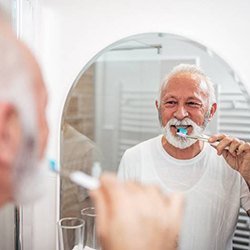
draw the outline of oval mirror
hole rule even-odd
[[[218,105],[218,109],[215,117],[207,129],[206,134],[226,133],[244,140],[250,140],[249,128],[250,124],[250,98],[243,84],[238,76],[228,64],[207,47],[179,35],[156,33],[150,33],[132,36],[115,43],[102,51],[89,62],[78,75],[69,92],[64,108],[61,126],[61,165],[63,169],[72,170],[81,170],[97,176],[100,170],[117,171],[121,158],[125,150],[140,142],[153,137],[161,133],[155,103],[158,93],[159,86],[164,76],[175,66],[181,63],[195,64],[201,67],[215,84]],[[86,190],[76,186],[65,179],[61,179],[60,192],[60,216],[80,216],[80,210],[84,207],[91,205]]]

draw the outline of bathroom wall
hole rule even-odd
[[[10,14],[11,13],[11,9],[12,1],[10,0],[0,0],[0,4],[3,9]]]
[[[250,7],[250,0],[222,0],[218,1],[214,0],[160,0],[156,1],[152,0],[115,0],[76,0],[72,1],[64,0],[23,0],[23,6],[21,11],[23,15],[23,23],[21,24],[22,38],[29,43],[39,60],[43,69],[45,79],[48,87],[50,100],[48,108],[48,114],[50,130],[50,139],[47,152],[48,157],[59,159],[59,146],[60,124],[63,107],[67,94],[78,73],[89,60],[98,52],[115,41],[134,34],[150,32],[160,32],[180,34],[197,41],[209,47],[226,60],[239,75],[250,92],[250,72],[249,68],[250,62],[250,33],[247,28],[250,21],[249,11]],[[56,232],[55,222],[58,217],[59,210],[56,206],[58,201],[57,180],[56,176],[50,176],[51,191],[45,199],[34,207],[30,216],[30,227],[24,232],[26,239],[32,239],[29,248],[35,250],[40,249],[55,250]]]
[[[14,231],[15,233],[15,223],[14,225],[15,217],[15,210],[14,205],[10,204],[8,204],[0,209],[0,250],[6,250],[6,249],[10,250],[14,250],[15,244]]]

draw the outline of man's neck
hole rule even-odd
[[[177,159],[183,159],[181,160],[187,159],[191,159],[193,158],[200,153],[203,148],[204,144],[202,141],[198,141],[189,147],[184,149],[177,148],[172,145],[168,142],[164,136],[162,136],[162,138],[161,142],[164,149],[168,154]]]

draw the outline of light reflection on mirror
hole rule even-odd
[[[140,142],[160,134],[157,112],[154,103],[157,97],[159,86],[164,76],[175,66],[181,63],[187,63],[199,65],[215,84],[218,106],[219,108],[215,117],[207,129],[206,134],[221,133],[226,133],[244,140],[250,140],[249,128],[250,124],[249,114],[250,100],[242,82],[233,69],[210,49],[198,43],[177,35],[157,33],[136,35],[122,40],[105,49],[86,65],[75,80],[69,93],[64,107],[61,130],[61,164],[62,168],[73,170],[81,170],[93,174],[99,173],[100,168],[103,170],[116,171],[122,155],[126,149]],[[70,216],[80,216],[79,211],[84,207],[91,205],[86,190],[80,188],[62,178],[61,183],[60,203],[61,217]]]

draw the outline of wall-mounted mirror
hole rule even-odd
[[[63,169],[72,170],[82,170],[94,174],[98,173],[100,169],[105,170],[116,171],[122,155],[126,149],[144,140],[151,138],[161,133],[156,109],[154,103],[157,97],[159,86],[164,76],[175,66],[181,63],[189,63],[198,65],[202,68],[215,84],[218,104],[218,110],[215,118],[207,130],[207,134],[220,133],[226,133],[244,140],[250,140],[250,111],[250,98],[240,79],[231,67],[210,49],[196,42],[177,35],[157,33],[151,33],[132,36],[115,43],[102,51],[86,65],[77,77],[68,95],[64,108],[61,126],[61,165]],[[90,204],[86,190],[82,189],[65,179],[61,179],[60,193],[60,216],[80,216],[80,210]],[[247,220],[245,216],[243,223],[245,227]],[[237,238],[234,245],[238,244]]]

